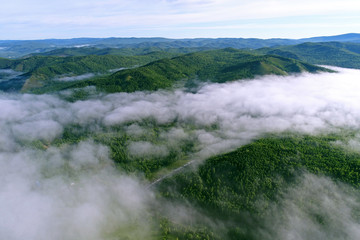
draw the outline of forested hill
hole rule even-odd
[[[0,57],[17,58],[30,54],[36,53],[41,54],[46,54],[46,52],[63,48],[84,48],[91,47],[100,49],[113,48],[131,48],[135,49],[148,48],[172,49],[177,48],[206,48],[219,49],[229,47],[237,48],[239,49],[244,48],[253,49],[257,48],[300,43],[298,40],[284,39],[280,39],[232,38],[221,38],[213,39],[209,38],[187,39],[146,38],[101,38],[97,39],[87,38],[81,39],[58,39],[22,41],[0,41]]]
[[[40,53],[33,53],[28,56],[56,56],[63,57],[76,56],[99,55],[111,55],[132,56],[139,55],[152,54],[155,52],[162,52],[183,54],[207,50],[211,50],[211,48],[205,47],[199,47],[187,48],[183,47],[177,48],[162,48],[156,47],[134,48],[107,48],[85,47],[76,47],[72,48],[61,48],[46,52]]]
[[[141,55],[130,56],[112,55],[96,55],[63,57],[55,56],[34,56],[17,60],[0,59],[0,68],[7,68],[24,73],[23,76],[26,81],[22,83],[18,81],[16,87],[24,92],[34,92],[41,93],[77,87],[94,86],[107,92],[130,92],[146,90],[154,90],[172,87],[176,82],[183,81],[189,86],[195,81],[204,81],[223,82],[240,79],[249,79],[259,75],[266,75],[270,74],[283,75],[305,71],[311,72],[322,71],[329,71],[324,68],[284,57],[272,55],[261,55],[246,51],[231,48],[203,51],[182,55],[181,50],[172,52],[156,51]],[[55,79],[63,77],[72,77],[90,73],[94,75],[101,73],[106,75],[91,78],[87,80],[61,81]],[[11,79],[0,84],[11,88]],[[121,70],[112,74],[108,71],[123,68],[130,68]]]
[[[309,216],[309,222],[319,229],[326,229],[329,235],[336,234],[344,236],[346,229],[340,229],[333,225],[334,221],[327,217],[328,212],[314,206],[320,206],[328,194],[332,196],[334,189],[329,190],[329,180],[322,179],[324,175],[334,180],[346,183],[353,187],[352,191],[358,192],[360,181],[360,170],[359,153],[349,152],[340,147],[336,147],[332,143],[339,139],[335,136],[293,136],[276,136],[263,138],[232,152],[214,157],[209,159],[195,171],[183,172],[165,180],[160,184],[159,188],[162,195],[174,201],[189,202],[201,209],[203,213],[215,222],[220,222],[225,225],[225,232],[220,234],[222,237],[212,239],[265,239],[260,237],[259,231],[263,230],[265,219],[271,219],[284,213],[274,210],[274,206],[280,202],[283,196],[289,197],[286,201],[292,201],[292,209],[298,207]],[[205,224],[197,229],[208,227],[207,235],[213,236],[219,233],[217,228]],[[299,197],[290,198],[285,192],[295,190]],[[305,189],[301,189],[301,181],[309,181]],[[177,227],[169,223],[168,227],[176,233]],[[353,214],[358,217],[358,208]],[[280,239],[274,236],[266,239]],[[334,226],[338,229],[330,229]],[[231,222],[240,223],[235,225]]]
[[[0,68],[5,68],[10,65],[11,62],[12,61],[6,58],[0,58]]]
[[[27,79],[23,86],[18,86],[24,91],[28,90],[28,89],[41,87],[49,83],[56,77],[68,77],[91,73],[96,74],[101,73],[105,74],[105,73],[109,74],[109,71],[121,68],[139,66],[160,59],[177,56],[177,53],[159,52],[152,52],[143,55],[133,56],[122,56],[108,55],[98,56],[92,55],[84,56],[66,57],[44,56],[34,56],[26,58],[11,60],[2,58],[0,61],[0,69],[11,69],[23,73],[24,79]],[[2,85],[11,85],[11,80],[0,83],[0,90]]]
[[[73,83],[71,86],[67,85],[66,88],[73,87],[83,87],[93,85],[108,92],[130,92],[146,90],[154,90],[171,87],[175,83],[179,81],[195,80],[204,81],[223,82],[240,79],[249,79],[257,76],[270,74],[281,75],[287,75],[291,73],[296,73],[304,71],[310,72],[323,71],[330,71],[327,69],[309,64],[292,59],[276,56],[268,55],[257,55],[231,48],[226,49],[198,52],[185,55],[169,59],[164,59],[153,62],[141,67],[119,71],[107,77],[88,80],[77,83]]]
[[[13,60],[5,59],[4,58],[0,59],[0,68],[10,68],[17,71],[26,72],[33,72],[41,68],[45,67],[54,68],[54,73],[59,74],[68,73],[70,70],[76,72],[80,65],[87,66],[87,72],[92,72],[110,69],[110,68],[114,67],[118,67],[122,65],[126,67],[145,64],[156,60],[164,58],[177,56],[178,54],[171,53],[165,52],[151,52],[142,55],[134,56],[118,56],[110,55],[96,56],[92,55],[82,56],[58,57],[54,56],[35,56]],[[97,63],[103,66],[94,67],[94,65]],[[72,69],[66,69],[70,67]]]
[[[296,45],[286,46],[282,46],[271,48],[265,48],[255,51],[264,54],[272,54],[280,56],[292,58],[308,62],[313,64],[328,65],[350,68],[360,68],[360,43],[352,43],[330,42],[324,42],[320,43],[304,43]]]

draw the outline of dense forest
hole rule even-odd
[[[95,55],[71,57],[37,56],[16,60],[7,60],[2,63],[2,68],[10,68],[16,71],[27,72],[22,75],[28,78],[21,89],[24,92],[45,93],[49,91],[57,91],[65,89],[94,86],[106,92],[130,92],[148,90],[155,90],[163,88],[169,88],[179,81],[185,81],[189,87],[198,80],[202,81],[223,82],[241,79],[249,79],[266,74],[284,75],[306,71],[310,72],[323,71],[331,71],[326,69],[292,59],[268,55],[262,56],[230,48],[226,49],[196,52],[174,57],[182,53],[170,53],[162,51],[153,52],[143,55],[128,56],[112,55]],[[102,74],[106,75],[82,81],[54,81],[55,77],[65,77],[78,76],[85,73]],[[112,74],[108,74],[111,69],[131,68],[130,69],[120,70]]]
[[[49,40],[37,41],[0,41],[0,46],[4,46],[0,54],[9,58],[0,58],[0,107],[4,113],[0,117],[0,160],[0,174],[5,186],[0,191],[22,208],[25,204],[42,203],[22,215],[19,225],[34,218],[49,229],[73,229],[68,237],[111,239],[227,239],[231,240],[284,239],[356,239],[360,222],[360,140],[357,88],[358,70],[331,67],[360,68],[360,45],[358,35],[349,34],[341,36],[293,40],[285,39],[196,39],[130,38]],[[65,219],[60,225],[54,219]]]
[[[272,202],[278,201],[279,193],[288,188],[293,188],[304,174],[309,173],[322,176],[328,176],[334,180],[347,183],[353,187],[352,191],[358,191],[360,182],[360,154],[352,152],[348,152],[341,147],[334,145],[334,142],[342,138],[338,136],[306,136],[291,135],[283,137],[275,136],[262,138],[233,152],[218,156],[209,159],[195,171],[189,170],[165,180],[159,185],[161,195],[174,201],[180,201],[189,202],[203,209],[204,213],[211,218],[226,222],[243,222],[243,227],[228,225],[226,234],[228,239],[256,239],[257,229],[253,229],[254,222],[260,222],[270,213],[269,208]],[[328,221],[324,213],[313,212],[314,223],[327,227]],[[357,208],[354,217],[359,220],[360,208]],[[208,233],[208,237],[216,235],[216,229]],[[202,226],[205,228],[210,226]]]
[[[75,144],[90,138],[97,143],[105,144],[111,151],[111,157],[119,170],[139,176],[144,176],[144,183],[148,183],[151,189],[157,193],[157,200],[163,204],[174,203],[185,208],[196,209],[196,217],[190,222],[184,222],[155,209],[149,213],[152,222],[158,222],[159,226],[151,238],[180,239],[259,239],[259,229],[273,213],[272,206],[279,203],[283,194],[299,185],[302,180],[314,176],[318,176],[339,185],[346,184],[350,193],[359,195],[360,177],[360,155],[358,151],[354,151],[339,143],[345,143],[355,137],[357,133],[347,130],[339,134],[304,135],[296,133],[268,134],[251,143],[241,147],[231,152],[209,158],[202,162],[193,162],[187,165],[191,155],[195,152],[198,144],[195,139],[185,139],[179,142],[179,146],[166,155],[141,155],[135,156],[130,154],[128,149],[132,141],[145,141],[153,143],[153,147],[166,144],[162,138],[160,132],[173,127],[175,123],[161,126],[150,122],[144,122],[142,126],[148,129],[145,135],[132,136],[125,132],[126,126],[104,130],[98,133],[81,130],[75,126],[69,127],[61,137],[50,143],[38,142],[32,142],[31,145],[40,149],[45,149],[52,145],[59,146],[70,144]],[[329,220],[326,212],[309,212],[311,220],[321,229],[328,229],[333,223]],[[156,180],[184,164],[187,166],[158,182]],[[353,218],[360,221],[360,208],[353,209]],[[314,196],[313,204],[321,204]],[[211,222],[201,221],[202,218],[211,220]],[[299,202],[302,206],[307,206],[304,202]],[[69,171],[65,165],[63,171]],[[67,174],[76,175],[76,172]]]

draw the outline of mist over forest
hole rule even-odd
[[[184,87],[154,91],[123,92],[110,94],[96,91],[95,87],[87,87],[81,90],[87,97],[81,100],[67,100],[79,91],[78,88],[40,95],[12,92],[0,92],[0,183],[0,236],[4,239],[156,239],[163,237],[167,239],[267,239],[356,239],[359,235],[359,174],[360,138],[359,131],[360,121],[359,70],[328,67],[337,72],[298,73],[285,76],[273,75],[257,76],[253,79],[220,83],[204,82],[191,91]],[[302,167],[291,169],[291,181],[287,181],[280,173],[266,179],[273,184],[271,198],[260,192],[253,193],[250,204],[242,206],[223,206],[221,201],[206,205],[182,191],[181,186],[191,174],[200,174],[197,180],[202,187],[201,173],[208,164],[225,154],[262,139],[277,137],[314,138],[314,144],[322,144],[324,140],[328,146],[351,155],[350,161],[354,169],[345,169],[343,174],[353,174],[348,178],[337,178],[332,171]],[[232,201],[231,196],[224,192],[221,198],[224,204]],[[13,70],[3,70],[4,79],[13,74]],[[247,172],[238,171],[237,179]],[[243,161],[235,158],[225,161]],[[327,158],[319,153],[318,157]],[[69,77],[61,80],[70,81]],[[92,75],[82,75],[86,78]]]
[[[68,1],[18,0],[1,2],[0,14],[0,240],[313,240],[359,240],[360,236],[360,47],[359,19],[360,5],[359,0],[277,1],[257,0],[133,0],[84,0]]]
[[[276,240],[360,240],[360,43],[359,22],[360,2],[356,0],[277,1],[257,0],[133,0],[84,0],[68,1],[19,0],[2,2],[0,14],[0,240]]]

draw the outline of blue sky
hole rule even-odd
[[[180,38],[216,37],[273,38],[277,37],[286,38],[298,38],[327,35],[334,35],[352,32],[360,32],[360,0],[232,0],[103,0],[8,0],[0,4],[0,39],[35,39],[89,37],[157,37]]]

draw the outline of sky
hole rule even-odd
[[[0,39],[4,40],[90,37],[156,37],[179,38],[219,37],[268,38],[300,38],[318,36],[327,36],[353,32],[357,32],[360,27],[360,1],[356,0],[263,0],[110,0],[63,0],[59,1],[51,0],[13,0],[11,1],[2,1],[0,9]]]

